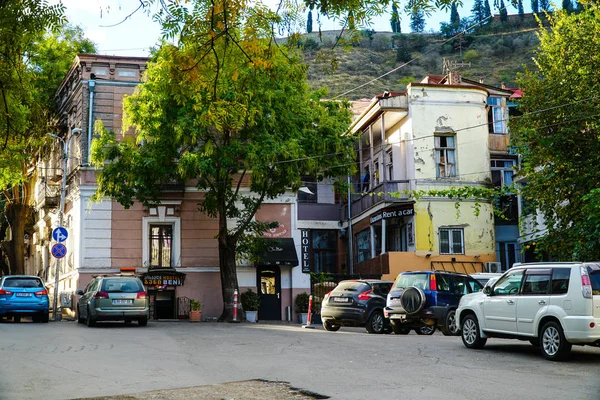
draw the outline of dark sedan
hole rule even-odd
[[[384,318],[383,312],[386,302],[386,297],[392,286],[393,282],[380,280],[346,280],[340,282],[335,288],[324,297],[321,308],[321,317],[324,329],[328,331],[337,331],[342,326],[350,326],[359,327],[364,326],[369,333],[375,333],[379,334],[391,331],[388,320]]]

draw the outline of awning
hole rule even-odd
[[[257,265],[272,265],[295,266],[299,264],[294,241],[292,238],[279,238],[277,239],[265,239],[268,244],[266,253],[261,258]]]

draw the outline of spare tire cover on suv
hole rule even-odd
[[[405,289],[402,294],[400,298],[400,302],[407,314],[413,314],[419,312],[423,307],[425,305],[426,299],[424,292],[419,287],[412,286]]]

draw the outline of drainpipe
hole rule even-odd
[[[94,102],[95,84],[96,82],[93,80],[89,80],[88,84],[90,97],[89,104],[88,123],[87,154],[87,161],[86,165],[89,165],[91,162],[91,146],[93,127],[93,106]]]
[[[351,203],[352,205],[351,196],[351,179],[350,175],[347,176],[348,186],[348,199],[347,203],[348,211],[348,231],[347,229],[348,237],[348,242],[349,266],[348,270],[350,275],[354,273],[353,256],[353,243],[352,226],[352,222]],[[359,177],[361,176],[359,170]]]

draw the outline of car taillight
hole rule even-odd
[[[432,291],[437,291],[437,284],[435,274],[431,274],[430,276],[429,289]]]
[[[146,299],[147,297],[147,296],[146,292],[139,292],[138,291],[136,299],[137,298],[138,299]]]
[[[590,278],[588,274],[587,270],[585,266],[581,266],[583,267],[580,267],[581,275],[582,289],[582,293],[584,298],[592,299],[592,288]]]
[[[42,296],[46,295],[47,297],[48,293],[46,289],[39,291],[35,292],[35,296]]]
[[[3,289],[0,289],[0,295],[11,295],[14,293]]]
[[[364,301],[369,299],[370,298],[369,294],[373,291],[372,290],[368,290],[364,292],[363,292],[358,295],[358,300]]]
[[[108,299],[109,297],[107,292],[97,292],[95,296],[97,298],[104,298]]]

